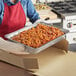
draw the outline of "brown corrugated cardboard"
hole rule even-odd
[[[65,51],[67,52],[67,49],[68,43],[65,39],[63,40],[51,47],[50,47],[47,49],[37,54],[31,54],[19,55],[18,53],[18,55],[14,53],[13,54],[9,52],[0,50],[0,60],[2,60],[9,63],[17,66],[25,69],[33,69],[31,70],[35,69],[39,69],[44,67],[44,66],[49,64],[49,61],[51,61],[51,62],[57,57],[65,54],[64,50]],[[62,46],[64,47],[61,47]]]
[[[41,68],[34,73],[35,74],[39,76],[76,76],[76,52],[74,52],[68,51],[70,52],[65,55],[57,56],[56,55],[55,60],[54,58],[52,62],[51,59],[48,64],[43,67],[39,67]]]

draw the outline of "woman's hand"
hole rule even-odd
[[[38,19],[38,20],[33,23],[35,24],[45,21],[42,19]]]

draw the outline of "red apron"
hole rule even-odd
[[[4,14],[2,24],[0,24],[0,37],[3,37],[5,40],[4,35],[15,31],[21,28],[23,28],[26,22],[26,17],[24,11],[20,2],[20,0],[16,5],[8,6],[5,2],[4,4],[5,8],[4,6]]]

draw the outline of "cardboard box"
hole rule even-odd
[[[46,64],[47,66],[50,60],[52,62],[55,58],[65,54],[67,51],[68,53],[68,43],[65,39],[59,42],[53,46],[48,48],[45,50],[37,54],[31,54],[21,55],[13,54],[9,52],[0,50],[0,60],[2,60],[9,63],[22,68],[30,70],[37,70],[44,67]]]
[[[47,64],[42,67],[39,67],[41,68],[34,73],[34,74],[38,76],[76,76],[76,52],[68,51],[68,53],[64,55],[54,56],[56,57],[52,59],[54,60],[49,59],[51,60],[47,63],[49,64]],[[52,57],[52,56],[51,55],[51,57]]]

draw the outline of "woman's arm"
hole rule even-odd
[[[39,15],[36,11],[34,6],[31,0],[27,0],[27,15],[31,22],[33,23],[39,19],[40,19]]]
[[[3,0],[0,0],[0,25],[2,23],[4,12],[4,5]]]

